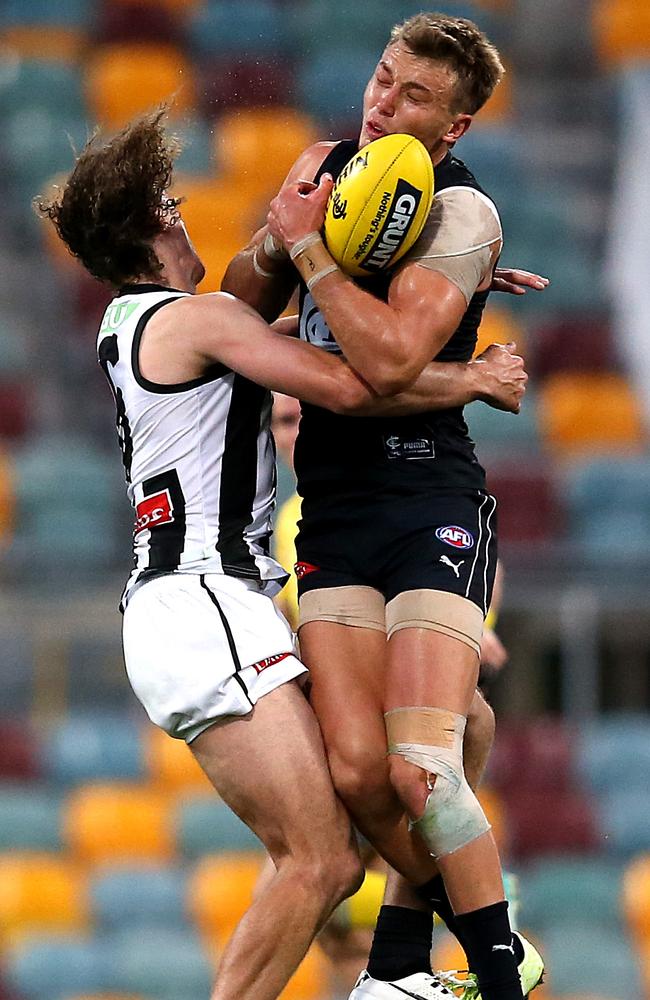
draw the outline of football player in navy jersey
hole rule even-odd
[[[306,672],[295,651],[290,630],[271,602],[287,574],[268,553],[275,493],[275,454],[270,429],[271,389],[305,397],[313,403],[349,413],[409,412],[486,397],[501,407],[517,411],[526,380],[522,360],[497,347],[471,364],[431,365],[412,389],[390,401],[381,400],[343,360],[273,331],[255,310],[227,294],[195,294],[205,271],[185,229],[177,198],[169,196],[176,145],[165,132],[163,110],[134,121],[107,144],[96,137],[82,151],[70,176],[52,199],[36,203],[87,270],[114,290],[97,336],[97,355],[113,393],[128,494],[135,511],[134,569],[123,594],[125,662],[131,685],[153,721],[174,738],[185,740],[223,799],[260,837],[276,865],[272,876],[237,927],[221,958],[213,1000],[275,1000],[307,950],[312,938],[338,901],[358,887],[362,872],[346,812],[333,792],[319,728],[296,680]]]
[[[474,789],[486,758],[462,765],[465,724],[476,690],[483,621],[489,605],[496,565],[496,501],[489,493],[459,406],[435,413],[354,421],[304,403],[295,459],[303,515],[297,540],[301,650],[311,670],[313,704],[323,731],[334,782],[360,830],[389,862],[419,890],[421,905],[406,882],[394,884],[380,916],[369,965],[352,993],[353,999],[431,996],[436,984],[427,976],[432,924],[426,902],[433,903],[462,942],[476,980],[464,992],[488,1000],[519,1000],[540,982],[544,966],[533,948],[510,928],[497,849]],[[483,308],[495,281],[503,240],[497,208],[466,166],[451,152],[501,79],[503,68],[496,49],[472,21],[438,14],[420,14],[395,27],[365,92],[359,139],[312,145],[298,160],[271,206],[268,223],[229,267],[222,285],[272,318],[300,283],[300,336],[329,353],[342,353],[378,394],[388,396],[407,387],[429,361],[467,361],[473,355]],[[333,182],[355,151],[377,138],[394,133],[414,134],[431,153],[437,196],[420,239],[396,267],[353,281],[336,266],[320,235]],[[425,876],[427,855],[436,857],[440,875]],[[543,289],[545,280],[529,275],[524,283]]]

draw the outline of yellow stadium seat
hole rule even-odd
[[[126,43],[116,43],[99,47],[92,53],[86,68],[85,82],[87,99],[91,110],[91,117],[109,129],[119,128],[132,118],[165,102],[172,102],[174,113],[179,114],[194,109],[195,89],[191,65],[177,48],[169,45]]]
[[[230,112],[222,116],[215,131],[216,141],[216,159],[224,176],[236,180],[246,180],[249,187],[270,197],[277,191],[294,162],[303,150],[318,139],[317,129],[309,117],[291,108],[281,107],[277,108],[263,108]]]
[[[473,122],[472,128],[496,124],[504,121],[511,116],[513,109],[513,67],[504,60],[506,72],[500,83],[486,103],[480,110]]]
[[[211,783],[184,742],[180,740],[173,739],[156,726],[149,725],[144,732],[144,741],[147,770],[153,785],[167,791],[194,790],[213,790]]]
[[[331,993],[329,981],[329,969],[327,961],[318,946],[314,945],[307,954],[296,972],[280,995],[279,1000],[325,1000]]]
[[[503,802],[498,793],[493,789],[486,785],[480,787],[477,794],[488,821],[491,825],[493,834],[498,847],[502,855],[508,848],[508,833],[507,824]]]
[[[650,959],[650,855],[646,854],[635,858],[627,868],[624,875],[622,887],[622,906],[629,927],[639,943],[644,944]]]
[[[174,836],[168,797],[158,790],[143,786],[114,783],[80,786],[68,799],[64,818],[66,841],[78,859],[94,864],[105,861],[170,861],[174,854]]]
[[[625,379],[614,373],[587,373],[583,374],[559,373],[549,378],[540,388],[540,426],[545,439],[557,452],[564,453],[619,449],[637,450],[644,444],[644,432],[639,404]]]
[[[61,856],[36,853],[15,854],[0,854],[0,942],[13,943],[28,933],[44,931],[74,931],[86,929],[89,924],[89,905],[87,895],[87,884],[82,870],[76,862]]]
[[[593,34],[597,50],[602,61],[607,64],[614,65],[650,57],[650,6],[643,0],[597,0],[593,12]]]
[[[223,944],[252,901],[254,891],[265,859],[264,855],[229,853],[203,858],[192,872],[188,888],[188,908],[199,930],[207,940]]]
[[[525,331],[510,310],[497,306],[489,304],[484,312],[478,334],[478,340],[474,355],[481,353],[492,343],[504,344],[514,342],[519,353],[525,353]]]
[[[20,24],[7,26],[0,33],[0,45],[12,50],[23,58],[66,62],[71,63],[78,61],[88,37],[83,31],[70,27],[51,25],[39,25]]]

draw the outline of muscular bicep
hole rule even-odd
[[[416,374],[438,354],[458,327],[467,307],[464,296],[457,286],[441,273],[422,268],[415,264],[410,264],[402,269],[391,282],[388,303],[398,315],[402,332],[408,341],[410,358]]]

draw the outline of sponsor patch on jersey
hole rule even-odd
[[[298,580],[302,579],[308,574],[319,570],[321,568],[307,562],[297,562],[294,566],[294,571]]]
[[[295,655],[290,651],[279,653],[263,659],[251,665],[256,671],[259,674],[268,667],[280,662],[289,657]]]
[[[136,535],[142,531],[151,529],[160,525],[172,523],[174,520],[172,503],[169,490],[165,490],[159,493],[146,497],[136,506],[136,518],[134,531]]]
[[[452,525],[446,525],[438,528],[435,533],[437,538],[443,542],[455,548],[465,550],[474,547],[474,537],[470,532],[460,526]]]
[[[404,438],[397,435],[386,435],[384,438],[384,445],[387,457],[391,459],[401,458],[414,460],[417,459],[430,459],[435,458],[435,451],[433,439],[422,437]]]

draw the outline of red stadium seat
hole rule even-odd
[[[198,92],[202,111],[206,117],[211,118],[228,108],[239,107],[262,107],[270,105],[286,105],[294,95],[294,76],[291,66],[285,62],[266,62],[262,60],[249,61],[239,58],[235,60],[221,60],[204,66],[200,72]]]
[[[25,720],[3,719],[0,723],[0,779],[24,780],[32,780],[41,777],[38,747],[38,741],[29,724]],[[2,539],[2,516],[0,512],[0,543]]]
[[[507,545],[540,545],[562,533],[563,515],[556,493],[553,481],[545,464],[532,460],[517,466],[491,464],[488,470],[488,488],[498,499],[499,540]]]
[[[611,330],[608,324],[600,317],[581,317],[569,316],[553,323],[536,327],[531,347],[531,359],[529,370],[536,379],[543,380],[559,372],[610,372],[616,369],[616,359]]]
[[[573,786],[573,754],[571,738],[563,720],[549,717],[532,720],[517,724],[499,723],[489,763],[489,782],[506,797],[513,791],[528,788],[544,789],[550,793],[559,792],[569,792]]]
[[[522,789],[508,795],[506,799],[506,811],[511,838],[510,844],[512,855],[519,859],[551,854],[572,853],[576,854],[598,850],[601,840],[592,808],[586,797],[577,792],[552,792],[547,789]]]
[[[125,0],[125,2],[115,2],[104,5],[95,34],[96,42],[103,44],[125,42],[154,42],[172,44],[182,44],[182,30],[178,17],[160,4],[144,4],[139,0]]]

